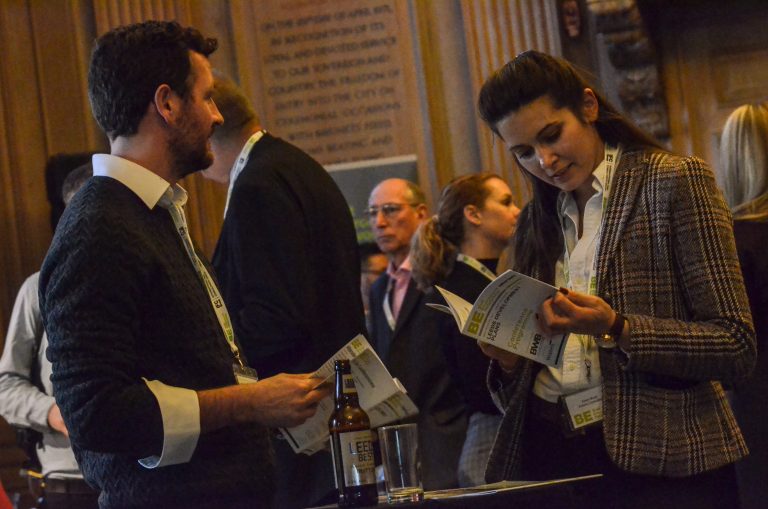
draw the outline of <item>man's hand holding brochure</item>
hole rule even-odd
[[[438,286],[436,288],[446,300],[447,306],[428,304],[429,306],[453,315],[462,334],[496,347],[550,366],[557,366],[560,362],[567,334],[549,334],[544,331],[537,318],[537,309],[544,300],[551,297],[558,291],[555,287],[509,269],[488,284],[473,305],[460,297]]]
[[[332,380],[334,373],[334,361],[338,359],[350,359],[352,373],[358,393],[360,405],[368,414],[373,428],[418,414],[418,408],[407,395],[405,389],[397,379],[393,378],[371,346],[361,334],[354,338],[328,360],[312,375],[325,381]],[[328,440],[328,421],[334,406],[333,395],[320,401],[315,415],[300,425],[290,428],[282,428],[281,432],[296,453],[312,454],[325,447]]]

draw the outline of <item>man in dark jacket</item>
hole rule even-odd
[[[377,243],[389,260],[387,271],[372,285],[369,312],[372,343],[392,375],[400,380],[419,409],[418,424],[424,488],[430,490],[457,487],[457,467],[466,432],[467,422],[466,408],[449,372],[437,331],[438,321],[434,319],[434,312],[425,307],[426,299],[411,277],[410,241],[422,221],[427,218],[427,209],[423,192],[413,183],[398,178],[381,181],[373,190],[369,198],[368,216]]]
[[[203,175],[228,186],[224,223],[214,255],[213,262],[234,327],[248,358],[262,375],[315,371],[353,337],[366,331],[360,288],[360,263],[353,220],[344,196],[324,168],[300,149],[266,132],[261,126],[247,98],[230,80],[217,75],[213,98],[224,117],[224,123],[212,136],[212,146],[216,161]],[[275,440],[278,487],[274,506],[288,509],[312,505],[334,489],[331,457],[327,452],[321,451],[310,457],[295,454],[285,440]],[[302,479],[303,489],[296,490],[296,479]]]

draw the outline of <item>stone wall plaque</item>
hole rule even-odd
[[[401,43],[401,31],[407,30],[396,13],[396,0],[261,0],[258,4],[256,34],[260,62],[253,62],[255,73],[260,79],[263,99],[264,123],[275,134],[297,145],[324,164],[330,164],[411,154],[416,151],[413,133],[414,113],[407,103],[406,84],[403,70],[405,45]]]

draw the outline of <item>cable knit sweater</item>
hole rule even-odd
[[[157,207],[151,210],[129,189],[111,177],[93,177],[70,204],[62,218],[42,268],[40,280],[40,304],[50,343],[47,355],[53,364],[52,386],[71,436],[73,448],[86,480],[101,490],[100,507],[229,507],[232,500],[253,499],[252,507],[268,506],[273,484],[273,467],[266,429],[258,426],[234,426],[201,435],[190,462],[153,469],[142,468],[136,460],[162,453],[163,427],[159,404],[143,380],[157,380],[172,386],[197,390],[233,385],[232,356],[207,295],[179,239],[167,210]]]

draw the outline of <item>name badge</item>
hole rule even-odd
[[[581,428],[601,422],[603,417],[602,390],[602,386],[598,386],[563,397],[570,427],[573,431]]]
[[[244,384],[256,383],[259,379],[256,370],[247,366],[241,366],[238,364],[233,364],[233,370],[236,380],[239,385]]]

